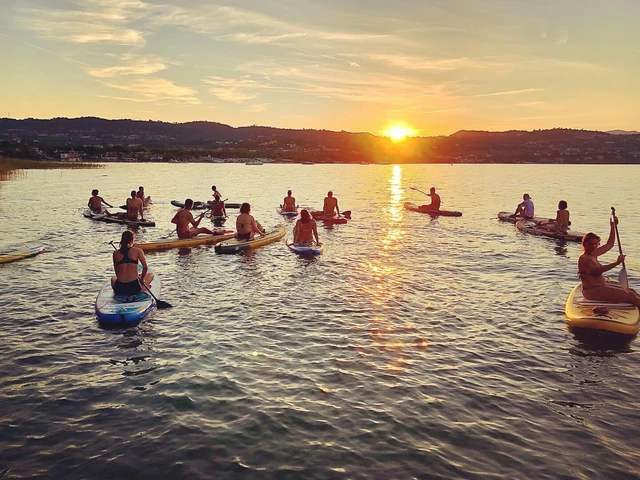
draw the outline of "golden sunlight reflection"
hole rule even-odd
[[[395,373],[405,372],[409,370],[416,351],[428,348],[428,340],[421,337],[422,333],[411,318],[399,318],[393,314],[398,304],[405,301],[401,293],[403,279],[412,273],[398,267],[395,258],[402,246],[406,231],[403,227],[404,217],[402,178],[402,167],[397,165],[392,167],[388,183],[387,202],[382,209],[383,217],[382,233],[378,238],[382,248],[379,249],[380,255],[370,258],[360,265],[370,279],[363,288],[363,293],[369,296],[377,314],[372,317],[369,324],[369,333],[375,350],[385,353],[384,365],[380,365],[378,356],[373,356],[371,360],[374,366]],[[364,348],[360,348],[361,355],[368,356]]]

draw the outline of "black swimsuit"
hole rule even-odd
[[[117,279],[113,285],[113,289],[116,295],[127,295],[125,296],[134,295],[140,293],[142,289],[138,279],[128,282],[121,282]],[[138,264],[138,260],[131,259],[128,255],[130,249],[126,249],[121,260],[117,262],[117,265],[120,265],[128,263],[133,264]]]

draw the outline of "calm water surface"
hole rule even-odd
[[[112,164],[96,170],[29,171],[21,178],[0,182],[0,252],[42,244],[48,251],[39,257],[1,266],[0,420],[0,472],[8,467],[6,478],[395,478],[638,478],[640,474],[640,396],[638,339],[625,343],[575,335],[565,328],[564,301],[575,282],[579,246],[526,235],[494,219],[498,211],[514,209],[525,191],[532,195],[538,215],[554,216],[558,200],[567,200],[574,230],[607,234],[610,207],[616,205],[631,284],[640,270],[640,171],[634,166],[330,165],[286,165]],[[265,227],[284,222],[274,211],[290,187],[301,205],[319,207],[328,189],[333,189],[342,209],[354,211],[350,224],[320,229],[325,255],[312,259],[296,257],[280,242],[241,256],[220,256],[210,246],[148,254],[148,260],[164,284],[160,296],[175,308],[156,312],[135,329],[110,331],[99,328],[92,310],[95,297],[112,272],[109,240],[118,240],[123,227],[89,221],[80,215],[94,187],[110,204],[121,205],[130,191],[143,184],[156,203],[151,213],[158,227],[139,230],[139,240],[150,241],[171,232],[172,199],[209,199],[214,184],[230,202],[250,201],[256,217]],[[446,209],[462,210],[462,218],[432,218],[403,210],[404,201],[428,202],[412,185],[426,191],[436,185]]]

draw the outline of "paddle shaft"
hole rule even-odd
[[[431,193],[427,193],[415,187],[410,187],[410,189],[418,191],[428,196],[431,196]],[[441,204],[445,204],[444,203],[441,199]]]
[[[613,218],[614,216],[614,225],[617,243],[618,243],[619,251],[620,255],[622,255],[623,251],[621,246],[618,228],[617,223],[615,220],[615,208],[611,206],[612,214]],[[624,259],[622,263],[623,269],[626,269]]]

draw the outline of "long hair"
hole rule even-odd
[[[302,209],[300,214],[301,216],[301,222],[306,224],[307,222],[308,224],[311,219],[310,213],[306,209]]]
[[[600,237],[594,233],[590,232],[584,235],[581,243],[583,251],[584,249],[585,251],[585,245],[590,241],[594,239],[596,239],[600,242]]]
[[[240,213],[243,214],[248,214],[250,211],[250,204],[245,202],[245,203],[242,204],[240,208]]]
[[[134,237],[135,236],[133,231],[127,229],[127,230],[123,231],[120,242],[120,248],[119,250],[124,256],[128,250],[128,245],[133,241]]]

